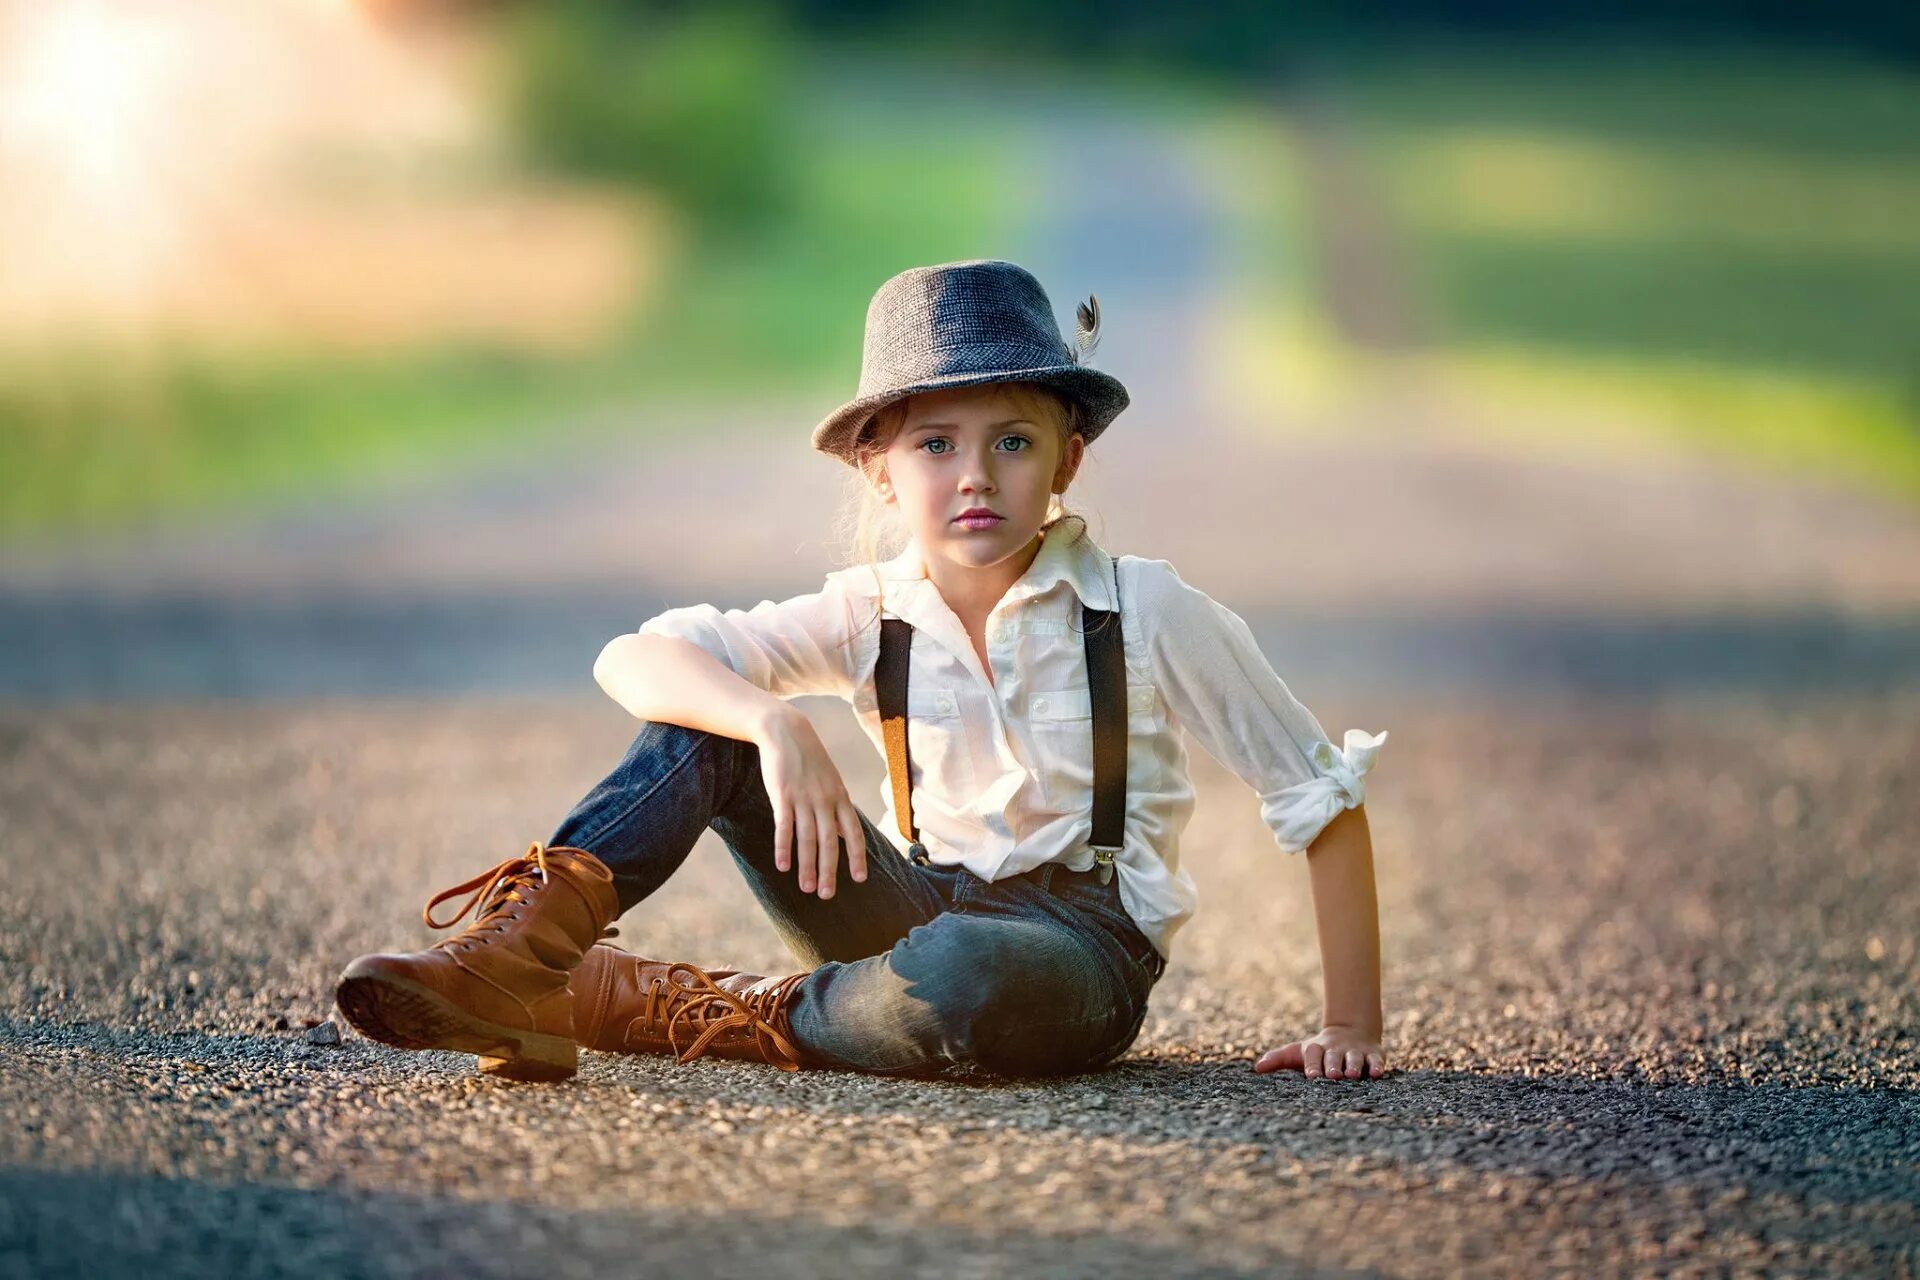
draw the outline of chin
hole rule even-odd
[[[1003,524],[982,533],[968,533],[957,528],[948,530],[943,542],[953,560],[985,566],[1004,559],[1030,543],[1038,531],[1037,526],[1022,533]]]

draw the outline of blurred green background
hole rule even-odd
[[[340,491],[597,431],[670,429],[674,404],[772,395],[822,412],[854,389],[866,298],[887,275],[920,263],[999,255],[1038,197],[1034,158],[1077,127],[1040,103],[1067,101],[1176,128],[1224,180],[1234,214],[1222,373],[1253,416],[1346,403],[1393,361],[1443,385],[1471,427],[1525,448],[1664,450],[1920,496],[1920,21],[1866,6],[1757,20],[1720,6],[1545,15],[1503,6],[1103,11],[1096,32],[1064,5],[921,13],[876,6],[163,0],[0,1],[0,272],[0,536],[22,542]],[[1005,90],[1024,82],[1049,88],[1033,102]]]

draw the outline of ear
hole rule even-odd
[[[1064,493],[1076,474],[1085,452],[1085,439],[1080,433],[1074,432],[1068,437],[1066,449],[1055,472],[1053,487],[1054,493]]]

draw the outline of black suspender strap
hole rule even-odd
[[[1103,884],[1110,880],[1112,857],[1123,849],[1127,774],[1127,738],[1126,677],[1120,612],[1088,609],[1082,604],[1081,613],[1092,709],[1093,767],[1093,816],[1089,847],[1093,849]],[[930,860],[912,818],[910,771],[906,708],[913,627],[903,619],[882,617],[880,647],[875,669],[875,686],[898,827],[910,843],[909,857],[918,863]]]
[[[1082,606],[1081,612],[1092,708],[1093,762],[1093,814],[1089,846],[1093,848],[1103,884],[1111,877],[1110,863],[1123,846],[1127,772],[1127,711],[1125,701],[1126,679],[1120,612],[1088,609]]]

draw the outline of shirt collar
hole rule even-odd
[[[1082,522],[1075,520],[1056,525],[1043,536],[1041,546],[1024,574],[1008,590],[1002,600],[1011,601],[1042,594],[1064,580],[1087,608],[1110,611],[1113,607],[1112,559],[1088,535]],[[924,556],[917,542],[910,539],[903,550],[892,559],[880,562],[880,578],[890,582],[928,581]]]

